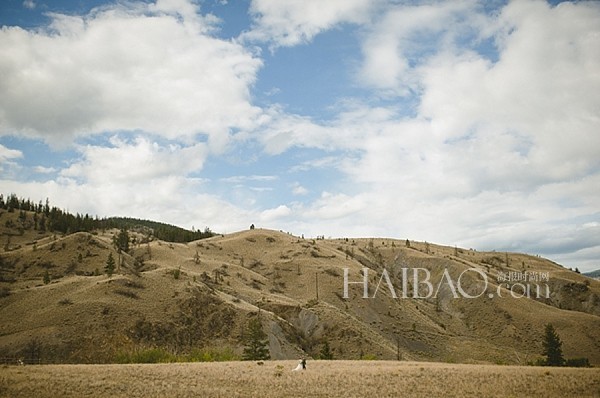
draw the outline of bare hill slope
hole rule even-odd
[[[247,320],[260,315],[269,338],[270,355],[276,359],[292,359],[304,354],[317,357],[325,341],[331,346],[335,359],[375,358],[479,363],[483,362],[523,364],[539,357],[544,324],[552,322],[562,339],[565,357],[587,357],[593,364],[600,364],[600,282],[584,277],[543,258],[515,253],[488,253],[418,242],[389,239],[303,239],[283,232],[255,229],[183,244],[141,238],[132,232],[129,252],[120,254],[113,243],[116,230],[60,235],[27,231],[14,235],[0,258],[0,357],[38,358],[48,362],[112,362],[122,354],[149,347],[161,347],[173,353],[184,353],[200,348],[228,348],[240,354]],[[118,265],[112,278],[103,273],[110,252]],[[17,214],[4,213],[0,218],[1,225]],[[368,298],[364,298],[365,268]],[[344,297],[346,272],[348,297]],[[46,273],[51,282],[44,283]]]

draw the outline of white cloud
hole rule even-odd
[[[414,66],[421,63],[438,50],[439,45],[449,48],[455,46],[455,36],[465,29],[470,30],[485,25],[474,11],[477,2],[471,1],[454,1],[452,2],[434,2],[430,4],[406,5],[392,3],[379,19],[373,24],[363,43],[364,63],[358,76],[362,84],[381,90],[389,95],[406,95],[419,90],[419,76]]]
[[[377,134],[377,127],[372,127],[379,125],[383,122],[392,120],[396,115],[393,110],[378,107],[372,108],[351,103],[343,105],[345,109],[335,118],[327,123],[317,123],[309,117],[287,113],[277,107],[273,107],[265,111],[259,128],[253,132],[253,138],[262,144],[264,149],[268,154],[275,155],[280,154],[293,147],[302,147],[317,148],[329,151],[340,149],[358,149],[363,147],[365,138],[372,135]]]
[[[185,147],[174,145],[162,146],[143,137],[139,136],[130,143],[115,137],[111,138],[112,147],[87,145],[79,148],[83,158],[60,172],[61,177],[72,178],[99,186],[110,186],[116,183],[121,184],[138,183],[166,177],[173,175],[185,176],[195,171],[201,170],[207,154],[206,144],[200,143]]]
[[[317,123],[307,117],[275,114],[259,138],[268,153],[281,153],[292,147],[318,148],[338,153],[330,163],[346,176],[346,193],[325,193],[316,202],[294,208],[299,227],[310,233],[404,236],[411,238],[485,249],[519,250],[552,255],[561,251],[561,260],[583,262],[581,255],[598,252],[592,249],[600,244],[583,224],[597,221],[600,179],[600,116],[600,52],[600,9],[596,3],[562,4],[553,8],[543,2],[511,2],[497,17],[484,17],[472,2],[437,3],[431,6],[390,8],[388,15],[365,38],[361,83],[376,88],[391,98],[402,96],[411,90],[420,92],[415,116],[401,116],[396,108],[376,109],[359,103],[328,123]],[[498,61],[474,51],[469,41],[491,36],[498,44]],[[419,54],[422,35],[437,34],[434,46]],[[377,45],[388,46],[381,52],[393,60],[377,57]],[[297,170],[307,170],[307,161]]]
[[[249,90],[262,63],[241,45],[215,38],[210,35],[214,18],[200,16],[193,2],[180,0],[163,0],[156,3],[126,3],[97,9],[83,17],[51,14],[52,22],[47,30],[27,31],[17,27],[5,27],[0,30],[0,46],[4,50],[0,62],[0,134],[19,134],[46,139],[47,143],[68,142],[74,137],[111,131],[143,131],[158,134],[170,139],[190,140],[197,134],[208,134],[211,148],[219,152],[227,144],[230,129],[251,127],[260,110],[251,104]]]
[[[36,4],[35,1],[31,0],[27,0],[23,1],[23,7],[27,8],[28,9],[32,10],[36,8]]]
[[[285,205],[279,205],[278,207],[265,210],[259,213],[259,217],[260,221],[264,223],[272,223],[291,214],[291,209]]]
[[[17,174],[22,168],[20,164],[15,160],[23,158],[23,153],[19,150],[11,149],[4,146],[0,143],[0,173],[6,177],[17,175]]]
[[[472,55],[441,54],[422,69],[424,89],[420,110],[421,114],[432,121],[434,133],[443,139],[454,139],[469,135],[476,140],[476,144],[489,155],[492,148],[484,146],[486,141],[499,142],[501,134],[513,136],[513,142],[502,144],[489,161],[498,161],[497,156],[509,156],[499,162],[513,169],[503,179],[511,179],[517,173],[552,180],[580,177],[600,167],[598,152],[600,140],[597,130],[600,120],[597,111],[600,107],[600,75],[596,72],[600,66],[600,56],[594,49],[600,47],[600,8],[583,3],[577,5],[565,4],[552,8],[544,3],[514,2],[506,7],[500,17],[500,22],[510,33],[499,38],[502,45],[499,62],[492,64]]]
[[[268,175],[243,175],[239,176],[233,176],[229,177],[221,178],[221,181],[231,183],[239,184],[244,182],[251,181],[255,182],[257,181],[261,182],[272,181],[277,180],[278,176]]]
[[[314,123],[308,117],[304,117],[297,115],[291,115],[277,112],[271,114],[271,119],[258,130],[254,133],[258,135],[257,138],[261,143],[268,154],[274,155],[282,153],[293,146],[298,147],[305,146],[323,148],[330,147],[334,147],[335,143],[327,139],[327,128]]]
[[[16,159],[24,157],[22,151],[8,148],[1,144],[0,145],[0,164],[1,164],[8,161],[12,159]]]
[[[313,204],[311,209],[307,209],[305,217],[309,219],[317,219],[321,220],[347,218],[354,214],[366,209],[367,204],[361,199],[361,195],[353,197],[343,194],[334,194],[324,191],[320,198]]]
[[[393,236],[482,249],[516,250],[551,255],[568,265],[571,261],[591,267],[598,255],[598,199],[600,195],[600,94],[600,8],[595,2],[565,3],[553,8],[544,2],[511,2],[494,15],[486,14],[475,1],[437,2],[407,6],[394,2],[368,5],[366,1],[296,2],[254,1],[255,26],[241,38],[263,41],[275,47],[309,42],[319,33],[343,22],[360,23],[363,57],[356,76],[359,87],[373,90],[361,100],[338,98],[338,115],[324,122],[308,115],[291,114],[278,105],[262,110],[251,106],[249,91],[262,63],[241,45],[212,38],[213,18],[200,16],[192,2],[171,0],[98,9],[84,18],[53,15],[53,33],[6,28],[0,31],[0,43],[7,56],[0,58],[0,101],[0,132],[44,137],[48,141],[82,135],[116,131],[108,146],[97,144],[77,147],[81,157],[59,172],[58,180],[44,183],[16,183],[5,178],[0,185],[23,196],[60,198],[59,205],[101,215],[129,215],[226,232],[247,228],[252,221],[309,235]],[[231,128],[242,130],[233,139],[241,164],[286,157],[289,173],[302,172],[303,184],[287,180],[288,175],[236,175],[216,180],[221,197],[209,194],[205,180],[195,178],[210,154],[225,148]],[[13,162],[24,154],[0,145],[0,163]],[[496,45],[497,57],[480,53],[476,47],[489,38]],[[195,134],[209,133],[209,143],[194,143]],[[310,201],[318,186],[332,182],[316,200]],[[124,140],[121,130],[136,130],[134,139]],[[328,169],[335,169],[336,180],[323,181]],[[309,196],[305,185],[314,178]]]
[[[297,196],[301,195],[305,195],[309,193],[308,189],[307,189],[298,182],[296,182],[292,184],[292,191],[293,195],[297,195]]]
[[[250,7],[250,13],[254,16],[255,23],[254,28],[241,36],[243,40],[270,42],[274,47],[283,46],[293,46],[298,44],[310,42],[318,33],[330,29],[339,23],[357,23],[366,21],[369,17],[370,11],[373,6],[373,2],[369,0],[290,0],[286,1],[272,0],[253,0]]]
[[[42,174],[50,174],[56,172],[57,170],[56,168],[52,167],[37,166],[32,169],[37,173]]]
[[[19,196],[35,198],[50,198],[51,202],[59,207],[69,209],[73,212],[87,213],[101,217],[110,216],[123,216],[150,219],[169,223],[188,228],[203,228],[208,225],[212,230],[225,233],[247,228],[251,220],[257,218],[256,214],[240,208],[214,195],[198,193],[203,182],[190,177],[172,176],[162,176],[148,180],[116,181],[112,183],[100,184],[89,182],[78,182],[70,178],[44,182],[20,182],[0,178],[0,184],[6,192],[18,192]]]

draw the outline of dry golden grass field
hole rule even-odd
[[[0,369],[0,397],[245,397],[466,397],[600,397],[600,369],[592,368],[588,369],[451,364],[422,362],[367,361],[309,361],[306,371],[291,371],[296,365],[296,361],[267,361],[262,365],[252,362],[193,363],[117,365],[73,365],[5,366]]]

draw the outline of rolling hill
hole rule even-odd
[[[128,221],[128,251],[118,249],[119,229],[102,228],[70,233],[36,229],[32,221],[38,209],[16,211],[0,210],[0,228],[4,250],[0,254],[0,357],[11,358],[19,357],[46,362],[104,363],[117,361],[124,355],[156,346],[177,355],[201,349],[227,350],[240,355],[249,319],[259,316],[267,335],[272,359],[293,359],[305,354],[317,358],[325,341],[330,345],[335,359],[399,359],[471,363],[526,364],[540,357],[544,324],[552,323],[562,339],[566,358],[587,357],[592,364],[600,364],[600,282],[573,272],[547,259],[520,253],[483,252],[401,239],[375,238],[306,239],[279,231],[255,229],[184,242],[169,242],[152,235],[152,224]],[[104,271],[109,253],[116,259],[117,268],[110,278]]]

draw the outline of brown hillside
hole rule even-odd
[[[55,236],[27,231],[11,238],[10,246],[1,254],[0,357],[38,358],[50,362],[112,362],[122,353],[146,347],[162,347],[174,353],[185,353],[197,348],[228,347],[240,355],[246,322],[260,312],[273,359],[293,359],[304,353],[317,358],[323,343],[328,341],[337,359],[377,358],[388,359],[423,360],[478,363],[482,362],[523,364],[539,358],[544,324],[552,322],[561,337],[566,358],[587,357],[593,364],[600,364],[600,283],[567,270],[550,261],[525,254],[480,252],[413,241],[386,239],[304,239],[277,231],[255,229],[184,244],[159,241],[132,245],[129,253],[117,254],[111,240],[116,231]],[[488,277],[488,290],[478,298],[455,298],[449,284],[442,284],[436,298],[413,298],[413,269],[427,269],[435,286],[445,271],[456,281],[460,274],[465,293],[477,295],[483,283],[475,268]],[[549,298],[512,298],[505,284],[498,289],[499,272],[548,273]],[[344,298],[344,269],[348,268],[349,282],[362,282],[362,269],[368,267],[369,298],[364,298],[361,284],[349,285],[349,298]],[[112,252],[119,268],[110,279],[103,273],[108,254]],[[387,272],[399,298],[393,298],[384,278],[378,287],[383,270]],[[408,273],[406,298],[402,298],[402,272]],[[425,296],[428,290],[422,283],[418,294]],[[47,270],[51,280],[47,285],[42,281]],[[503,297],[489,297],[488,292],[501,293]],[[10,216],[5,212],[0,221]]]

